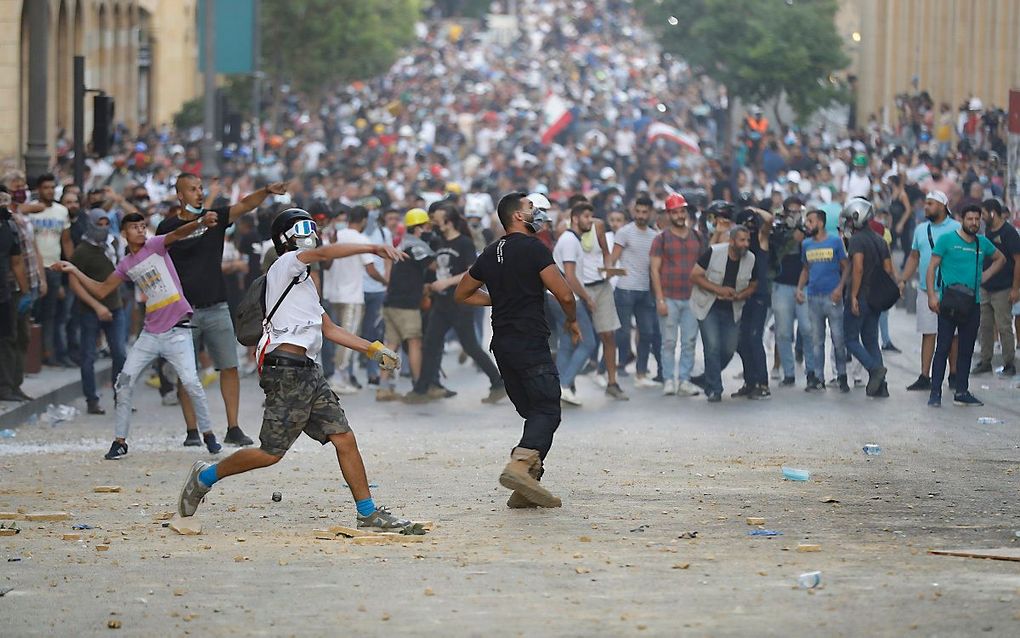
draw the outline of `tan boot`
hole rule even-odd
[[[380,402],[399,401],[402,397],[392,388],[384,387],[377,390],[376,391],[375,401]]]
[[[539,507],[559,507],[563,504],[560,499],[553,495],[540,484],[535,475],[541,476],[542,469],[539,451],[522,448],[514,448],[511,455],[511,460],[504,468],[499,479],[500,484],[508,489],[514,490],[517,495]]]
[[[508,508],[514,509],[533,508],[539,507],[538,505],[530,501],[519,492],[513,491],[506,504]]]

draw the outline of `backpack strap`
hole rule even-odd
[[[291,281],[286,289],[266,316],[264,323],[268,324],[277,310],[291,290],[299,281],[300,276],[295,276]],[[306,271],[306,276],[310,275],[310,267]]]
[[[931,223],[932,222],[928,221],[926,229],[927,231],[927,235],[931,250],[933,251],[935,246],[931,229]],[[941,267],[938,267],[936,274],[936,287],[941,289],[943,285],[941,274]]]

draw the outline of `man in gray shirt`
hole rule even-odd
[[[650,247],[657,233],[649,224],[654,212],[654,202],[646,195],[641,195],[635,201],[631,221],[615,234],[611,262],[627,272],[619,278],[614,297],[621,325],[616,335],[621,372],[630,358],[630,349],[632,318],[636,320],[638,332],[635,387],[656,387],[660,384],[648,377],[648,360],[650,352],[658,358],[659,348],[655,304],[650,288]]]

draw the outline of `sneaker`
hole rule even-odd
[[[408,404],[425,404],[436,399],[428,394],[418,393],[412,390],[401,397],[402,402]]]
[[[681,380],[677,385],[677,395],[685,397],[688,396],[696,396],[701,393],[701,389],[690,381],[686,380]]]
[[[773,368],[770,373],[770,380],[778,380],[782,378],[782,374],[779,368]]]
[[[646,376],[636,376],[634,383],[634,388],[657,388],[660,384],[653,379],[649,378]]]
[[[211,466],[211,464],[204,461],[196,461],[193,465],[188,474],[179,496],[178,505],[178,514],[182,517],[190,517],[196,512],[199,505],[205,496],[211,489],[200,482],[199,475],[202,471]]]
[[[201,376],[201,382],[204,388],[215,382],[219,377],[219,372],[212,368],[208,368],[203,370]]]
[[[581,407],[582,403],[578,398],[575,392],[570,388],[561,386],[561,401],[568,404]]]
[[[840,392],[845,393],[849,393],[851,390],[848,384],[847,375],[843,374],[837,376],[837,382]]]
[[[853,388],[857,388],[864,387],[867,385],[865,381],[863,379],[854,377],[856,378],[853,379],[854,384]]]
[[[901,353],[901,350],[894,345],[894,344],[890,342],[881,346],[881,350],[885,352],[897,353]]]
[[[924,375],[920,375],[917,380],[905,388],[909,391],[931,391],[931,381],[929,377]]]
[[[87,404],[87,413],[91,415],[105,415],[106,413],[104,409],[100,406],[98,401],[88,401]]]
[[[665,396],[677,395],[677,385],[675,380],[669,379],[664,382],[662,392],[662,393]]]
[[[161,384],[160,379],[158,374],[152,374],[146,379],[145,383],[150,387],[155,389],[159,388]]]
[[[179,400],[175,392],[171,391],[161,397],[161,404],[164,406],[175,406],[179,404]]]
[[[971,370],[971,374],[975,375],[991,373],[993,369],[991,363],[987,362],[981,361]]]
[[[119,460],[128,454],[128,448],[126,442],[114,441],[109,451],[104,457],[107,460]]]
[[[390,531],[402,529],[411,525],[411,521],[394,515],[385,506],[378,506],[376,510],[371,514],[367,516],[357,515],[357,528],[362,529],[367,528],[382,531]]]
[[[961,394],[955,394],[953,402],[955,406],[970,407],[978,407],[983,406],[983,403],[975,397],[968,391]]]
[[[481,402],[485,404],[495,404],[507,396],[505,386],[499,385],[491,388],[487,396],[481,399]]]
[[[720,393],[707,393],[707,401],[710,403],[716,403],[721,402],[722,398]]]
[[[440,385],[431,385],[428,390],[427,393],[430,398],[439,399],[454,398],[457,394],[457,392]]]
[[[808,392],[824,391],[826,387],[824,382],[813,375],[809,375],[806,386],[805,391]]]
[[[376,376],[368,377],[367,382],[367,386],[378,388],[380,385],[380,377]]]
[[[605,392],[606,395],[611,397],[616,400],[623,401],[628,401],[629,398],[618,383],[607,385]]]
[[[707,391],[705,376],[704,374],[692,376],[689,381],[696,386],[700,388],[704,391]]]
[[[186,437],[183,443],[183,446],[188,447],[198,447],[202,445],[202,441],[197,430],[187,430]]]
[[[224,443],[236,447],[241,447],[253,445],[254,441],[243,432],[240,427],[237,426],[233,427],[228,427],[224,439]]]
[[[376,390],[375,400],[378,402],[387,402],[400,400],[400,395],[396,392],[394,388],[388,387],[382,387]]]
[[[351,395],[357,393],[358,389],[346,383],[342,382],[340,383],[331,383],[330,387],[332,391],[339,395]]]
[[[794,386],[796,382],[794,377],[784,377],[780,384],[781,387],[790,387]]]
[[[752,400],[767,400],[771,399],[771,393],[768,387],[763,385],[760,385],[753,388],[748,398]]]
[[[739,389],[735,392],[731,393],[731,398],[749,398],[754,390],[754,387],[745,384]]]
[[[869,371],[869,378],[867,383],[866,392],[868,396],[873,396],[877,393],[881,386],[885,381],[887,370],[884,366],[879,366]]]
[[[998,374],[1003,377],[1011,377],[1016,376],[1016,368],[1014,364],[1004,366]]]
[[[606,374],[596,374],[591,376],[591,380],[598,386],[603,389],[608,388],[608,379]]]
[[[930,394],[929,398],[927,403],[928,407],[939,408],[941,407],[941,394]]]
[[[203,435],[203,439],[209,453],[216,454],[220,452],[222,448],[221,444],[217,442],[215,434],[211,432],[208,432]]]
[[[887,382],[883,382],[880,387],[877,393],[873,396],[876,398],[889,398],[890,395],[888,390],[888,386]]]
[[[358,390],[362,389],[362,386],[353,374],[348,377],[348,385]]]

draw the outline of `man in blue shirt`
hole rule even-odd
[[[942,191],[934,190],[927,194],[924,206],[926,221],[918,225],[914,233],[911,251],[899,281],[901,292],[904,286],[916,273],[920,274],[918,284],[916,310],[916,329],[922,336],[920,375],[914,383],[906,388],[911,391],[926,391],[932,388],[930,374],[938,329],[938,316],[928,308],[928,291],[925,277],[935,244],[941,236],[952,233],[960,228],[960,223],[953,219],[948,208],[948,198]],[[957,371],[956,360],[956,345],[949,354],[950,386],[954,385]]]

